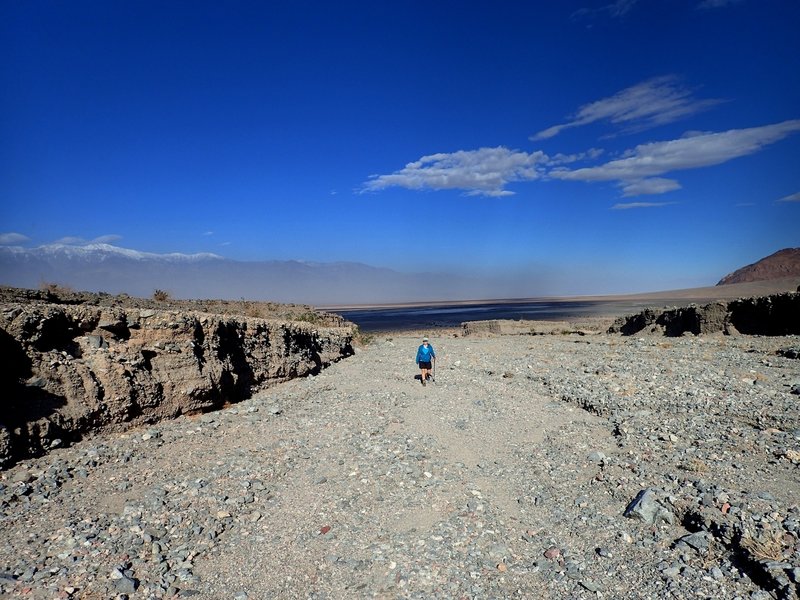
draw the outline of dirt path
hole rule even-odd
[[[503,375],[502,343],[492,339],[474,340],[441,340],[438,344],[437,381],[425,387],[412,377],[417,373],[412,359],[418,339],[405,336],[377,344],[343,364],[334,366],[311,382],[301,380],[262,397],[268,401],[289,392],[308,400],[287,404],[270,437],[310,454],[286,481],[271,515],[266,515],[250,546],[231,536],[213,559],[198,562],[195,572],[222,594],[225,589],[247,590],[254,597],[303,597],[317,585],[333,597],[345,597],[359,588],[391,597],[405,587],[443,594],[448,581],[439,571],[459,553],[470,555],[467,549],[481,537],[516,539],[525,528],[525,508],[519,504],[520,479],[507,476],[519,454],[534,453],[547,434],[575,421],[590,425],[594,436],[610,435],[601,419],[530,392],[524,372]],[[445,549],[438,561],[442,566],[424,565],[431,544]],[[457,536],[461,547],[444,548],[445,536]],[[485,565],[478,561],[473,572],[480,574]],[[498,554],[493,570],[507,558]],[[449,575],[458,581],[460,568]],[[258,551],[267,542],[270,551]]]

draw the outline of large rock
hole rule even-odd
[[[634,499],[629,503],[624,512],[625,517],[637,520],[647,524],[657,524],[662,522],[670,524],[674,523],[675,519],[674,513],[659,501],[657,491],[651,488],[648,488],[640,491]]]
[[[129,427],[189,413],[205,411],[242,400],[270,384],[313,373],[352,353],[352,327],[315,327],[309,323],[272,321],[259,318],[180,311],[34,303],[0,307],[0,383],[4,396],[0,413],[0,468],[22,457],[46,452],[54,439],[73,440],[90,431]]]

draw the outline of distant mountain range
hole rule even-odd
[[[465,298],[484,297],[489,287],[483,282],[449,274],[405,273],[354,262],[315,263],[296,261],[264,261],[250,262],[231,260],[211,253],[189,254],[156,254],[127,249],[107,244],[74,245],[52,244],[34,248],[0,247],[0,284],[38,289],[44,282],[66,285],[76,290],[99,291],[149,297],[155,289],[163,289],[176,298],[196,298],[247,299],[318,304],[378,303],[385,302],[440,300],[444,298]]]
[[[741,268],[722,278],[716,285],[724,285],[749,282],[771,280],[788,277],[800,277],[800,248],[785,248],[754,263]]]
[[[35,288],[52,283],[67,286],[77,291],[123,293],[148,298],[157,288],[166,291],[174,298],[205,298],[263,300],[293,303],[306,303],[320,306],[501,298],[519,298],[541,296],[546,282],[533,277],[501,278],[476,278],[444,273],[406,273],[355,262],[320,263],[299,261],[237,261],[209,253],[187,254],[176,253],[162,254],[143,252],[100,243],[84,245],[49,244],[33,248],[14,246],[0,247],[0,285]],[[787,248],[722,278],[718,285],[800,276],[800,248]]]

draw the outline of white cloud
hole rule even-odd
[[[74,245],[81,245],[89,242],[83,238],[75,236],[65,236],[54,241],[53,244]]]
[[[615,2],[605,7],[605,8],[609,13],[612,17],[619,17],[623,16],[632,9],[634,5],[639,1],[637,0],[616,0]]]
[[[108,235],[103,235],[95,238],[88,243],[106,244],[110,244],[123,238],[122,236],[115,234],[106,234]]]
[[[681,189],[681,185],[677,181],[670,179],[653,177],[627,182],[623,182],[621,185],[623,192],[623,197],[628,197],[642,195],[653,195]]]
[[[542,165],[548,161],[547,155],[540,151],[528,153],[500,146],[493,148],[481,148],[477,150],[441,153],[425,156],[414,162],[407,164],[403,169],[387,175],[373,175],[363,186],[363,191],[376,191],[391,187],[401,187],[418,190],[427,189],[435,190],[454,189],[465,190],[468,195],[480,195],[497,197],[512,195],[511,191],[504,189],[507,184],[518,181],[528,181],[540,178],[543,174]]]
[[[549,158],[547,162],[547,166],[566,164],[572,163],[582,159],[585,155],[584,153],[580,153],[576,154],[566,155],[562,153],[558,153]]]
[[[783,197],[776,201],[778,202],[800,202],[800,192]]]
[[[29,241],[30,238],[22,234],[14,232],[9,232],[0,234],[0,245],[15,245],[23,243]]]
[[[697,9],[708,9],[719,8],[739,3],[743,0],[704,0],[697,5]]]
[[[579,9],[573,13],[572,17],[590,17],[602,14],[606,14],[613,18],[619,18],[626,14],[637,4],[638,0],[617,0],[610,4],[602,6],[598,8],[583,8]]]
[[[567,155],[560,153],[558,153],[548,159],[545,163],[549,166],[552,166],[571,163],[589,158],[590,159],[595,159],[604,153],[604,149],[592,148],[588,150],[589,151]]]
[[[210,236],[214,235],[214,232],[212,231],[206,231],[201,235],[206,236]]]
[[[563,166],[581,160],[598,158],[604,151],[593,148],[585,152],[567,155],[559,153],[551,157],[541,151],[527,152],[500,147],[428,155],[408,164],[402,169],[386,175],[373,175],[362,185],[361,192],[382,190],[393,186],[416,190],[435,190],[456,189],[463,190],[469,195],[500,197],[514,194],[505,187],[512,182],[552,179],[583,181],[611,181],[621,188],[623,197],[661,194],[680,189],[682,185],[674,179],[660,176],[670,172],[712,166],[754,153],[800,130],[800,118],[764,126],[718,132],[690,131],[678,139],[642,144],[623,152],[620,158],[596,166],[573,169]],[[782,203],[799,200],[796,194],[777,200]]]
[[[670,141],[642,144],[627,152],[624,158],[611,161],[599,166],[570,170],[563,168],[554,169],[549,174],[552,178],[587,181],[617,181],[624,188],[632,186],[652,189],[649,193],[661,193],[655,191],[662,184],[667,192],[678,183],[654,177],[671,171],[693,169],[715,165],[757,152],[767,145],[779,141],[800,129],[800,120],[789,120],[777,124],[715,133],[700,133]]]
[[[654,78],[625,89],[609,97],[582,106],[570,121],[542,130],[529,139],[536,141],[553,137],[565,129],[581,126],[600,121],[607,121],[617,125],[623,125],[626,130],[633,131],[673,122],[706,109],[722,101],[717,99],[696,99],[692,97],[691,91],[680,85],[677,77],[669,75]]]
[[[71,245],[81,246],[91,244],[110,244],[123,238],[122,236],[114,234],[105,234],[89,240],[78,236],[65,236],[53,242],[54,244]]]
[[[617,203],[610,208],[613,210],[624,210],[640,208],[649,208],[666,206],[676,204],[672,202],[665,202],[661,203],[655,202],[633,202],[631,203]]]

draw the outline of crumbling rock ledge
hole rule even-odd
[[[583,330],[576,329],[574,325],[566,321],[519,320],[503,319],[496,319],[492,320],[483,320],[469,321],[461,323],[462,336],[526,335],[548,335],[569,333],[586,334]]]
[[[123,429],[185,414],[209,411],[246,398],[271,384],[314,373],[336,361],[352,354],[353,326],[318,327],[310,323],[282,321],[181,310],[62,304],[35,301],[0,304],[0,385],[0,468],[5,468],[24,457],[41,454],[53,447],[79,439],[88,432]]]
[[[607,332],[625,335],[633,335],[641,332],[661,334],[668,336],[679,336],[689,333],[697,335],[714,333],[760,335],[793,335],[800,334],[800,292],[789,292],[767,296],[739,299],[728,302],[715,302],[701,306],[692,304],[686,307],[676,308],[648,308],[639,313],[617,318]]]

